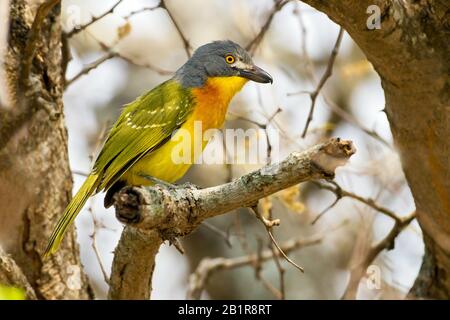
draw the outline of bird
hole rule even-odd
[[[125,105],[118,119],[111,129],[98,155],[91,171],[80,188],[69,203],[52,232],[43,256],[47,257],[56,252],[67,230],[90,197],[102,191],[106,191],[104,202],[106,208],[113,204],[113,195],[125,186],[151,186],[157,181],[174,183],[184,175],[198,156],[190,148],[189,161],[173,161],[173,151],[180,143],[181,133],[186,132],[193,133],[195,122],[200,121],[202,131],[219,128],[223,126],[230,101],[248,81],[263,83],[272,83],[273,79],[268,72],[255,65],[250,54],[238,44],[230,40],[222,40],[208,43],[197,48],[190,58],[175,72],[173,77],[158,85],[129,104]],[[202,144],[203,149],[207,142]]]

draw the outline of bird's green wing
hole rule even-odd
[[[172,133],[184,123],[194,107],[194,99],[189,89],[185,89],[175,80],[168,80],[126,106],[117,122],[112,129],[94,165],[94,173],[99,173],[102,178],[97,190],[107,189],[118,180],[123,173],[137,161],[145,155],[154,150],[170,138]]]

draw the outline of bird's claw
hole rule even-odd
[[[199,187],[189,182],[186,182],[180,185],[170,183],[166,181],[159,179],[155,177],[140,173],[139,176],[147,180],[152,182],[157,185],[161,185],[169,189],[179,189],[186,188],[195,189],[199,189]]]

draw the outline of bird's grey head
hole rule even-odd
[[[272,77],[265,71],[254,65],[252,59],[247,51],[237,44],[229,40],[224,41],[216,41],[203,45],[196,50],[193,55],[176,73],[176,77],[184,87],[199,87],[203,86],[208,78],[213,77],[220,77],[237,76],[261,83],[272,83]]]

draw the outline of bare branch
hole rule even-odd
[[[127,21],[129,21],[131,17],[133,17],[139,14],[149,11],[153,11],[159,8],[162,8],[160,2],[159,4],[153,7],[146,7],[133,11],[132,11],[125,16],[123,16],[123,20],[124,19]]]
[[[231,234],[230,232],[230,228],[228,228],[226,232],[220,229],[212,224],[205,221],[200,225],[211,231],[223,239],[227,245],[227,246],[231,248],[232,246],[230,239]]]
[[[254,265],[254,264],[258,258],[257,253],[234,258],[225,258],[221,257],[217,258],[206,258],[202,260],[194,272],[189,276],[188,298],[193,299],[200,299],[201,294],[205,287],[210,277],[216,272],[220,270],[228,270],[241,267]],[[292,239],[287,241],[280,245],[280,248],[286,253],[290,253],[293,251],[299,250],[305,247],[315,245],[321,243],[324,237],[323,235],[317,235],[304,239]],[[259,261],[265,262],[279,257],[280,253],[271,249],[267,249],[260,253]]]
[[[267,146],[267,152],[266,150],[267,158],[267,162],[265,163],[271,163],[272,157],[272,144],[270,140],[269,135],[267,131],[268,126],[272,123],[274,119],[278,114],[282,112],[282,109],[278,107],[273,114],[266,118],[266,119],[265,123],[261,123],[247,117],[239,115],[234,115],[236,119],[237,120],[241,120],[246,121],[257,126],[261,129],[265,131],[265,134]]]
[[[286,261],[287,261],[292,265],[302,272],[305,270],[301,267],[286,255],[281,248],[274,237],[272,232],[272,228],[279,225],[281,220],[277,219],[273,220],[271,218],[269,219],[265,218],[258,209],[257,205],[255,205],[251,207],[253,211],[257,217],[264,225],[271,241]]]
[[[185,36],[183,31],[174,17],[171,11],[167,6],[165,0],[161,0],[160,4],[159,5],[160,7],[165,9],[167,13],[178,33],[183,43],[184,48],[188,58],[192,57],[191,56],[192,47],[190,43]]]
[[[88,208],[88,210],[91,214],[93,225],[93,231],[91,235],[92,243],[91,245],[97,260],[104,280],[106,284],[109,284],[109,279],[98,249],[97,246],[97,235],[98,231],[101,227],[101,226],[100,222],[96,219],[94,212],[93,213],[92,202]]]
[[[305,138],[309,125],[313,118],[313,115],[317,98],[326,82],[331,77],[334,65],[344,33],[344,29],[341,27],[338,34],[336,41],[330,56],[326,69],[317,86],[315,90],[309,94],[311,99],[311,103],[309,112],[304,129],[302,134],[302,138]],[[302,92],[287,94],[290,95],[294,95],[300,93],[304,93],[303,90]]]
[[[322,93],[324,101],[335,114],[350,124],[354,126],[362,131],[370,137],[373,138],[392,150],[392,146],[384,139],[373,130],[368,129],[357,120],[352,114],[348,112],[330,99],[326,93]],[[302,50],[302,59],[306,61],[307,73],[310,79],[315,83],[317,82],[315,75],[313,64],[308,52],[306,44],[307,31],[302,18],[301,17],[301,11],[296,8],[293,13],[298,16],[298,19],[302,36],[301,48]],[[308,93],[307,91],[302,93]]]
[[[256,254],[256,259],[254,260],[252,264],[255,271],[255,275],[256,279],[260,281],[265,288],[273,295],[278,299],[282,298],[281,297],[281,292],[272,285],[270,281],[265,278],[262,274],[263,267],[262,263],[263,241],[261,238],[258,238],[257,241],[258,246]]]
[[[269,28],[275,15],[280,11],[282,10],[285,5],[292,1],[293,0],[274,0],[274,6],[270,12],[265,22],[257,34],[245,47],[248,52],[252,55],[253,55],[257,48],[260,44]]]
[[[123,0],[118,0],[109,10],[98,16],[93,16],[89,22],[81,26],[77,27],[76,27],[69,32],[67,34],[68,39],[69,38],[73,36],[86,29],[93,24],[102,19],[106,16],[113,13],[116,8],[117,7],[121,4]]]
[[[356,200],[393,219],[395,223],[393,227],[385,238],[373,246],[367,251],[356,265],[351,267],[349,283],[343,295],[342,299],[355,299],[357,294],[359,283],[361,279],[365,274],[368,267],[383,250],[393,248],[396,237],[409,225],[411,221],[415,219],[415,212],[405,217],[401,217],[397,215],[392,211],[376,203],[374,199],[370,198],[365,198],[354,193],[343,189],[335,182],[331,181],[332,186],[318,182],[314,182],[319,188],[331,191],[336,195],[336,200],[314,219],[313,223],[315,223],[324,213],[330,209],[340,200],[345,197],[348,197]]]
[[[65,84],[66,88],[69,86],[84,75],[88,74],[91,71],[95,69],[106,61],[118,56],[118,54],[114,52],[108,52],[106,55],[87,65],[77,74],[72,78],[68,80],[67,80]]]
[[[403,218],[399,218],[396,220],[394,225],[386,237],[376,244],[372,246],[359,262],[351,268],[350,275],[350,279],[347,287],[341,299],[352,300],[356,299],[359,284],[361,279],[365,274],[367,269],[373,262],[378,255],[384,250],[389,250],[394,248],[395,241],[396,237],[416,218],[415,211],[413,213]]]
[[[324,93],[323,98],[325,102],[334,113],[347,122],[352,125],[359,129],[370,137],[376,140],[381,143],[388,148],[393,149],[389,142],[388,142],[373,130],[368,129],[356,119],[354,115],[345,110],[334,102]]]
[[[69,80],[66,80],[65,84],[66,88],[72,84],[77,80],[83,76],[87,74],[98,67],[105,62],[110,60],[114,58],[120,58],[131,64],[142,67],[147,68],[161,75],[169,75],[173,74],[173,71],[162,69],[149,63],[140,64],[118,52],[114,51],[110,48],[104,43],[97,39],[96,39],[99,43],[103,50],[108,51],[104,56],[85,66],[79,73]]]
[[[327,207],[319,213],[316,217],[311,223],[311,225],[313,225],[326,213],[331,209],[339,202],[340,198],[340,197],[337,196],[334,202]]]
[[[148,188],[126,187],[114,196],[116,212],[118,219],[129,224],[125,229],[115,254],[111,279],[110,298],[119,299],[139,298],[144,299],[149,297],[151,284],[151,278],[154,259],[160,244],[165,240],[172,241],[176,238],[190,233],[202,222],[206,219],[223,214],[240,207],[251,207],[260,199],[288,187],[305,181],[333,177],[336,168],[345,164],[351,156],[355,153],[355,149],[351,141],[341,140],[337,138],[313,147],[303,152],[293,152],[282,162],[266,166],[229,183],[214,187],[203,189],[198,189],[190,185],[185,187],[173,188],[166,186],[158,185]]]
[[[174,74],[174,71],[164,69],[147,62],[145,63],[139,63],[135,61],[131,58],[117,52],[116,51],[117,57],[118,57],[126,61],[131,64],[136,65],[136,66],[146,68],[155,72],[159,74],[160,75],[170,75]]]
[[[394,212],[382,206],[377,204],[374,199],[370,198],[365,198],[354,193],[341,188],[340,185],[333,181],[331,181],[332,186],[327,185],[319,182],[314,182],[319,188],[327,190],[332,192],[337,196],[337,201],[344,197],[348,197],[356,200],[360,202],[365,204],[370,207],[391,218],[396,221],[400,221],[402,219],[397,216]]]
[[[304,273],[304,269],[295,262],[289,257],[287,255],[275,239],[271,230],[272,229],[267,228],[267,231],[269,235],[272,242],[280,253],[283,258],[296,268],[303,273]]]
[[[277,268],[279,275],[279,279],[280,287],[279,292],[280,290],[280,298],[281,300],[285,300],[286,296],[285,287],[285,271],[286,271],[282,265],[278,255],[273,245],[269,246],[272,252],[275,264]],[[282,248],[283,252],[286,252],[283,250]]]

